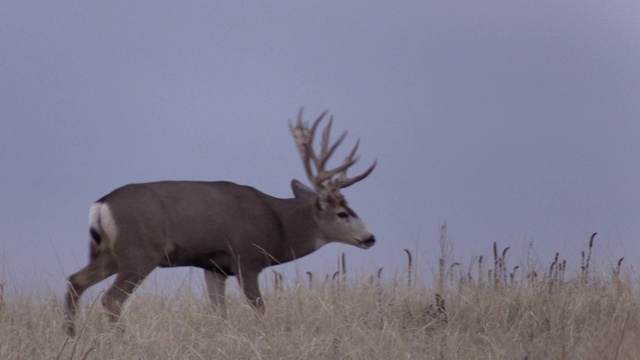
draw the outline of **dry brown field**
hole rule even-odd
[[[590,246],[583,255],[581,267],[569,270],[560,258],[552,259],[551,266],[528,263],[507,268],[505,258],[509,249],[500,249],[494,244],[492,259],[479,258],[468,264],[452,263],[444,245],[439,268],[434,270],[432,286],[415,277],[415,263],[389,280],[378,273],[357,276],[338,272],[309,279],[308,274],[301,274],[296,282],[283,280],[271,284],[265,293],[266,315],[259,317],[239,294],[228,299],[228,315],[224,318],[213,311],[202,294],[195,293],[188,287],[170,292],[138,291],[130,298],[119,325],[108,324],[99,301],[100,293],[87,294],[78,318],[78,336],[69,340],[62,329],[62,304],[59,296],[38,297],[0,292],[0,359],[640,359],[640,296],[637,277],[616,261],[609,271],[596,272],[590,269]]]

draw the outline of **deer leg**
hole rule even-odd
[[[86,267],[68,277],[68,290],[65,297],[64,310],[64,328],[67,334],[71,337],[75,337],[75,327],[74,323],[80,297],[85,290],[97,283],[116,273],[118,267],[109,253],[103,253],[99,257],[92,259]]]
[[[223,274],[216,272],[208,270],[204,270],[205,280],[207,287],[208,294],[210,302],[215,309],[219,311],[225,311],[225,283],[227,276]]]
[[[258,272],[252,271],[242,271],[239,278],[241,286],[246,297],[250,303],[260,314],[264,314],[264,302],[261,296],[258,280]]]
[[[108,313],[109,319],[112,323],[118,321],[125,302],[128,297],[135,289],[147,276],[154,268],[153,268],[134,271],[130,270],[120,270],[114,282],[104,295],[102,299],[103,306],[104,306]]]

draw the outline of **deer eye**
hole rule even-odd
[[[349,216],[347,212],[343,211],[339,212],[338,211],[337,216],[340,218],[345,219],[349,218]]]

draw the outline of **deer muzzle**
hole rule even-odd
[[[370,236],[364,239],[357,239],[357,240],[359,247],[364,248],[362,249],[367,249],[371,247],[375,244],[376,240],[374,235],[370,235]]]

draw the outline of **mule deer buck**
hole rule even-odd
[[[291,261],[311,253],[329,242],[339,242],[367,249],[374,245],[375,239],[365,224],[348,205],[340,190],[365,179],[375,169],[376,161],[360,175],[348,177],[346,171],[358,161],[356,154],[359,140],[340,166],[326,170],[327,162],[346,136],[346,130],[333,145],[329,140],[333,116],[323,130],[319,155],[313,148],[314,135],[326,112],[322,113],[311,126],[302,120],[302,108],[295,123],[289,124],[312,189],[295,180],[291,182],[294,198],[280,199],[267,195],[254,188],[229,182],[167,181],[124,185],[93,203],[89,213],[90,259],[89,265],[68,277],[68,291],[65,298],[64,329],[70,337],[75,336],[74,320],[81,294],[88,288],[112,275],[117,274],[113,283],[102,297],[102,301],[111,321],[117,321],[127,298],[155,267],[193,266],[203,269],[209,298],[213,306],[224,311],[225,301],[225,281],[230,276],[237,276],[245,296],[258,312],[264,311],[258,280],[259,273],[266,267]]]

